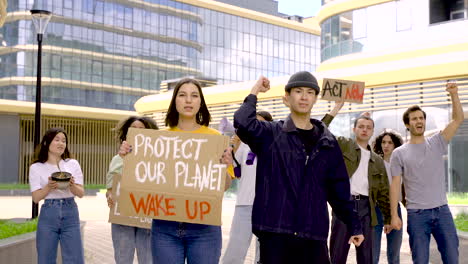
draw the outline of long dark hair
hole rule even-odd
[[[375,153],[379,155],[383,158],[384,155],[382,147],[382,141],[384,137],[388,135],[391,139],[395,147],[395,149],[403,144],[403,139],[399,134],[399,133],[391,129],[384,129],[382,133],[377,136],[373,143],[373,149]]]
[[[36,146],[34,157],[32,164],[39,162],[43,163],[47,161],[48,159],[49,146],[57,134],[62,133],[64,134],[66,142],[66,144],[64,152],[60,157],[64,160],[71,158],[72,158],[72,156],[68,148],[68,136],[64,129],[62,128],[49,128],[45,133],[41,141],[40,145]]]
[[[116,131],[116,139],[121,143],[126,140],[127,135],[129,127],[131,126],[133,122],[138,121],[142,122],[144,125],[146,129],[158,129],[157,123],[152,118],[143,116],[131,116],[119,122],[114,131]]]
[[[179,118],[179,114],[176,107],[176,98],[181,86],[185,84],[190,83],[194,84],[198,89],[200,96],[201,101],[200,104],[200,108],[196,116],[196,123],[200,125],[208,126],[211,120],[211,116],[206,105],[202,90],[201,85],[197,80],[190,78],[182,78],[176,85],[174,89],[172,97],[167,113],[165,120],[165,125],[170,127],[174,127],[178,125]]]

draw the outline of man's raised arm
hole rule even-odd
[[[462,106],[459,98],[458,91],[458,87],[456,83],[447,83],[446,90],[450,95],[452,103],[452,119],[447,126],[441,133],[444,138],[447,142],[451,140],[454,135],[456,134],[457,130],[464,120],[464,114]]]

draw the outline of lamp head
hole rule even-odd
[[[44,34],[48,23],[52,15],[51,11],[33,9],[35,10],[30,10],[32,16],[32,20],[34,24],[37,34]]]

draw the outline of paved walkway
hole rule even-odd
[[[114,263],[110,224],[107,222],[108,214],[108,210],[105,198],[102,194],[97,196],[87,196],[82,199],[76,199],[80,212],[80,219],[86,222],[84,237],[85,256],[87,264],[109,264]],[[17,218],[29,218],[31,215],[31,197],[6,196],[8,197],[0,197],[0,219]],[[235,204],[234,200],[225,200],[223,203],[222,229],[223,233],[223,254],[227,244],[231,222]],[[404,231],[403,244],[401,250],[401,264],[412,263],[410,253],[407,233]],[[464,263],[463,259],[468,259],[468,240],[460,239],[460,263]],[[439,254],[436,248],[435,243],[431,243],[431,263],[436,264],[441,263]],[[383,235],[380,263],[386,264],[386,239]],[[252,243],[247,256],[245,263],[253,263],[255,253],[254,250],[254,243]],[[348,263],[355,263],[355,253],[352,247],[348,259]],[[403,212],[404,218],[407,212]]]

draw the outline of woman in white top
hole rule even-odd
[[[257,160],[255,155],[246,144],[241,142],[236,134],[231,141],[234,146],[235,158],[240,163],[241,175],[236,177],[240,177],[235,210],[232,222],[228,244],[224,255],[222,261],[223,264],[243,264],[247,253],[250,246],[253,233],[252,232],[252,225],[251,221],[253,204],[255,193],[256,169]],[[270,113],[266,111],[258,111],[256,115],[258,120],[271,122],[273,119]],[[256,238],[256,247],[254,264],[258,262],[260,257],[258,240]]]
[[[395,149],[403,144],[403,139],[396,131],[389,129],[385,129],[382,133],[377,136],[373,144],[374,152],[381,156],[384,160],[384,162],[387,172],[389,183],[390,186],[392,179],[390,171],[390,158],[394,149]],[[397,230],[395,229],[386,235],[387,237],[387,259],[389,264],[400,263],[400,250],[402,241],[403,229]],[[373,264],[378,264],[379,260],[381,244],[381,237],[383,229],[383,216],[377,205],[376,208],[378,223],[374,228],[373,255]],[[398,204],[398,213],[401,219],[401,210]]]
[[[135,250],[137,254],[138,263],[152,264],[151,245],[151,230],[144,228],[112,223],[111,228],[112,238],[114,250],[114,258],[116,264],[122,264],[133,263]],[[130,116],[119,123],[116,128],[117,138],[120,145],[126,139],[129,128],[134,128],[159,129],[156,123],[151,117],[146,117]],[[122,174],[123,166],[123,158],[119,155],[115,155],[110,164],[106,179],[107,194],[106,194],[108,206],[112,209],[115,203],[112,193],[113,179],[115,174]]]
[[[61,128],[52,128],[47,130],[36,150],[35,160],[33,161],[29,171],[29,181],[33,199],[36,204],[45,199],[40,211],[36,235],[36,245],[39,264],[46,263],[56,263],[58,242],[60,242],[62,258],[62,263],[84,263],[84,254],[80,231],[80,223],[78,209],[74,200],[74,196],[83,197],[84,193],[83,182],[83,174],[80,166],[77,160],[71,158],[70,152],[68,148],[68,141],[66,132]],[[71,179],[67,182],[59,182],[52,180],[51,175],[56,172],[67,172],[71,174]]]

